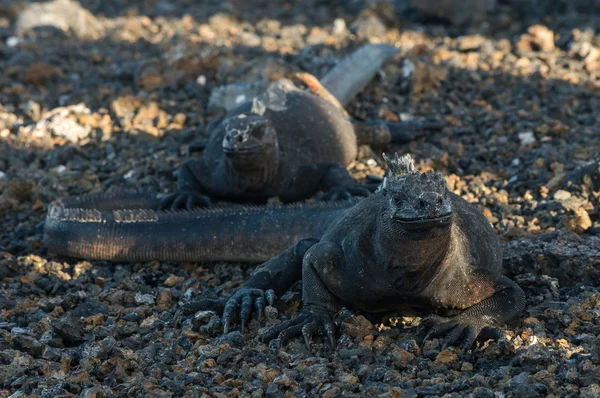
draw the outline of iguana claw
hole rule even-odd
[[[182,209],[191,210],[196,207],[205,207],[210,206],[211,202],[208,196],[203,195],[195,192],[182,191],[173,193],[166,196],[161,204],[161,209],[165,210],[169,209],[174,210]]]
[[[444,335],[445,336],[442,348],[443,350],[452,345],[458,345],[462,340],[461,349],[461,356],[465,354],[473,345],[477,339],[492,339],[499,340],[505,337],[504,331],[496,325],[493,320],[487,321],[485,319],[459,315],[455,317],[451,318],[442,317],[437,315],[431,315],[423,318],[418,328],[420,335],[426,331],[428,332],[423,339],[423,343],[429,339]]]
[[[248,322],[253,309],[257,313],[259,321],[261,321],[265,306],[265,299],[271,307],[272,306],[276,297],[272,289],[265,291],[261,289],[254,288],[242,287],[229,298],[224,308],[223,313],[222,320],[224,327],[224,333],[227,333],[235,310],[239,307],[240,327],[240,331],[244,334],[245,327]]]
[[[297,335],[302,334],[307,348],[310,352],[311,341],[314,334],[320,328],[327,337],[331,347],[335,349],[335,324],[333,319],[335,314],[328,310],[314,306],[306,306],[298,316],[294,318],[268,328],[261,337],[261,341],[268,342],[276,339],[276,346],[280,347],[286,343],[293,337]]]
[[[243,334],[253,309],[257,313],[259,322],[261,321],[265,306],[265,299],[269,306],[273,306],[276,296],[273,290],[270,289],[265,291],[261,289],[242,287],[231,296],[215,299],[205,299],[189,302],[181,306],[177,311],[175,315],[175,319],[194,313],[201,310],[210,310],[222,313],[223,334],[228,333],[231,325],[231,321],[235,314],[236,309],[240,309],[239,315],[240,321],[240,329]]]

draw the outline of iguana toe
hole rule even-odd
[[[504,338],[504,331],[495,325],[493,320],[487,321],[481,317],[465,316],[460,315],[453,318],[447,318],[435,315],[424,317],[418,329],[422,333],[428,331],[423,340],[423,344],[428,340],[437,337],[444,336],[444,341],[442,347],[443,350],[450,346],[460,345],[461,349],[461,355],[464,355],[473,345],[478,339],[493,339],[498,340]]]
[[[296,335],[302,334],[306,345],[309,351],[312,337],[317,330],[321,329],[327,337],[332,348],[335,348],[335,325],[333,319],[334,314],[327,310],[312,306],[308,306],[303,309],[300,315],[292,319],[270,327],[264,333],[260,340],[264,342],[269,342],[273,340],[278,340],[278,345],[283,345]]]
[[[224,306],[222,320],[224,328],[224,333],[227,333],[231,324],[231,320],[234,316],[237,309],[240,309],[239,315],[240,317],[240,329],[243,334],[245,327],[249,320],[253,309],[257,312],[259,320],[261,320],[265,305],[265,298],[271,306],[276,298],[272,290],[266,292],[260,289],[254,288],[241,288],[229,298]]]
[[[206,196],[198,193],[192,192],[182,192],[177,192],[167,195],[163,200],[161,204],[161,210],[178,210],[182,209],[191,210],[198,207],[207,207],[211,205],[210,199]]]

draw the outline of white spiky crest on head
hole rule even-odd
[[[413,158],[408,154],[403,155],[399,157],[396,152],[393,160],[388,157],[384,152],[382,156],[388,166],[388,171],[383,181],[377,190],[378,192],[383,190],[387,187],[389,183],[399,182],[400,181],[410,174],[415,173],[415,167]]]

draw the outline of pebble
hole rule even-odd
[[[447,364],[458,361],[458,355],[454,352],[450,350],[445,350],[443,351],[442,351],[437,355],[435,359],[435,363],[440,364]]]

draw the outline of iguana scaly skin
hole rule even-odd
[[[152,193],[120,193],[92,194],[79,198],[57,201],[51,204],[45,221],[44,234],[45,244],[51,252],[77,258],[130,262],[163,261],[260,263],[270,259],[300,239],[312,236],[321,236],[328,226],[347,209],[353,206],[358,200],[354,199],[326,203],[322,202],[284,205],[251,206],[243,205],[219,206],[189,211],[166,211],[158,210],[162,200]]]
[[[323,83],[304,74],[297,75],[309,88],[308,92],[297,88],[290,80],[282,79],[272,84],[264,94],[232,111],[223,121],[214,124],[201,158],[187,161],[180,167],[177,192],[166,197],[162,207],[175,209],[209,205],[213,199],[249,203],[262,203],[273,197],[279,197],[284,203],[305,200],[320,191],[325,191],[324,200],[346,199],[353,195],[368,196],[369,190],[355,184],[345,167],[356,158],[359,144],[383,145],[406,138],[407,126],[403,123],[356,122],[351,120],[343,108],[374,76],[384,63],[399,52],[395,47],[383,44],[363,46],[344,60],[323,78]],[[408,129],[417,129],[415,124],[409,123]]]
[[[420,326],[429,332],[425,338],[445,335],[444,346],[462,342],[463,351],[469,349],[478,337],[500,338],[503,334],[501,326],[518,318],[524,310],[525,298],[523,291],[511,280],[501,275],[502,256],[499,241],[489,223],[478,210],[460,197],[448,191],[445,181],[439,174],[431,172],[421,174],[415,171],[411,157],[407,156],[388,162],[390,170],[379,191],[347,210],[319,237],[301,240],[257,269],[249,281],[230,298],[214,300],[206,299],[182,306],[180,313],[187,313],[201,308],[222,309],[225,331],[229,328],[232,315],[239,308],[242,329],[253,310],[262,311],[266,300],[271,301],[291,286],[297,279],[302,279],[304,308],[299,316],[268,329],[262,337],[263,342],[275,339],[281,344],[295,335],[303,334],[307,347],[315,331],[322,330],[333,344],[335,328],[333,318],[344,306],[371,312],[390,311],[411,307],[433,315],[425,318]]]

